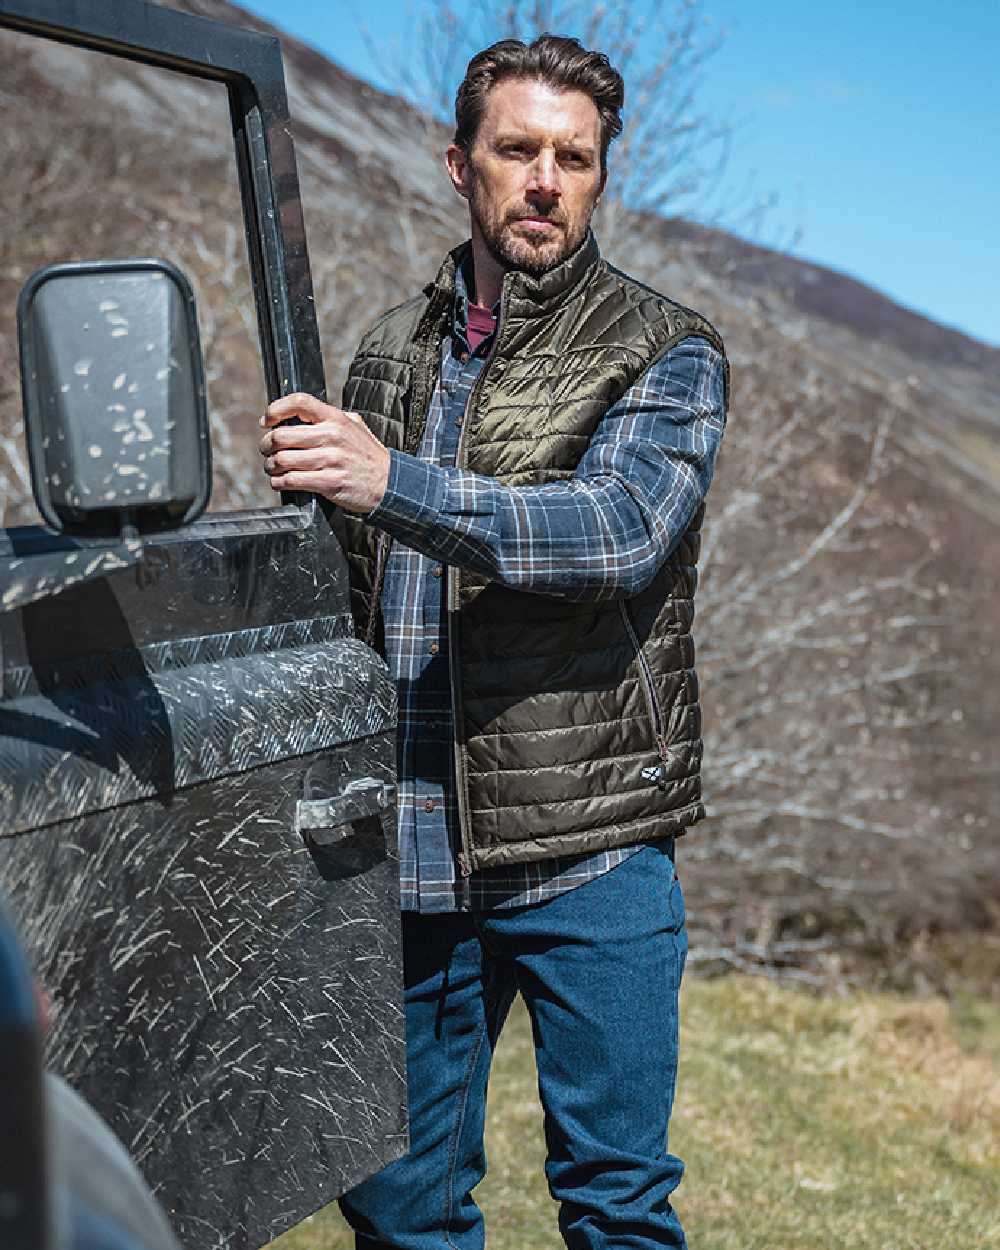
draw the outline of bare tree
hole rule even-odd
[[[410,30],[402,44],[393,46],[365,31],[369,52],[392,87],[414,104],[424,118],[424,140],[439,152],[453,122],[454,94],[472,54],[500,38],[532,39],[544,33],[573,34],[589,47],[607,51],[626,82],[625,128],[611,150],[611,176],[595,221],[604,250],[611,256],[661,230],[664,218],[691,218],[702,224],[727,228],[763,240],[778,197],[757,195],[751,181],[738,187],[727,182],[728,163],[738,123],[730,116],[716,117],[700,103],[705,70],[727,35],[707,17],[702,0],[659,0],[646,4],[625,0],[617,4],[587,3],[583,0],[507,0],[468,8],[446,0],[423,0],[413,15]],[[794,233],[771,241],[787,247]],[[706,235],[703,247],[715,241]]]

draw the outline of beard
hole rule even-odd
[[[556,267],[577,250],[587,235],[594,205],[575,222],[569,221],[561,208],[555,207],[547,211],[533,208],[527,204],[501,213],[488,201],[479,178],[473,175],[470,202],[471,214],[492,257],[505,271],[516,270],[538,277]],[[518,233],[513,228],[518,221],[529,217],[549,221],[553,228],[537,238]]]

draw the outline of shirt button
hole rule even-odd
[[[423,806],[425,812],[429,813],[434,812],[435,804],[433,799],[428,798],[424,801]]]
[[[432,642],[429,647],[430,654],[435,655],[439,652],[439,644],[436,642]]]
[[[443,575],[443,567],[439,565],[435,567],[432,571],[434,578],[441,578]]]

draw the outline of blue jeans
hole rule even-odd
[[[547,1150],[545,1170],[550,1192],[560,1205],[559,1228],[569,1250],[684,1248],[684,1234],[669,1200],[683,1173],[683,1163],[667,1151],[667,1132],[675,1085],[678,1041],[678,994],[687,948],[683,895],[673,867],[671,839],[645,847],[605,875],[543,903],[509,910],[437,915],[403,914],[408,1079],[411,1129],[411,1152],[341,1198],[342,1212],[355,1231],[357,1250],[483,1250],[485,1221],[470,1193],[487,1171],[483,1140],[487,1083],[494,1049],[515,993],[521,991],[531,1019]]]

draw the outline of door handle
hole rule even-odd
[[[323,846],[335,845],[352,835],[352,822],[368,817],[379,816],[395,803],[396,789],[393,784],[373,778],[363,778],[349,782],[341,794],[330,797],[297,800],[295,823],[297,832],[307,835],[313,843]]]

